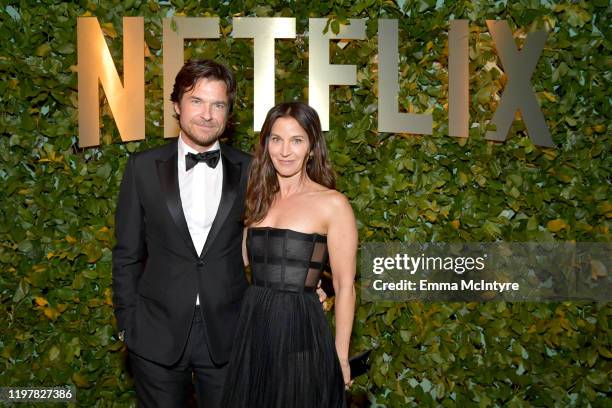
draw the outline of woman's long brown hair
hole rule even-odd
[[[310,156],[307,160],[305,166],[306,173],[311,180],[331,189],[335,189],[335,176],[328,159],[327,148],[322,134],[320,120],[315,110],[303,102],[286,102],[277,105],[269,111],[262,126],[259,143],[256,150],[255,156],[251,164],[247,190],[245,216],[245,225],[251,225],[264,219],[270,208],[279,189],[277,174],[268,152],[268,142],[272,127],[277,119],[285,117],[290,117],[296,120],[305,131],[308,136],[310,144]]]

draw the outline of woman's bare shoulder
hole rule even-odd
[[[348,200],[345,195],[338,191],[333,189],[326,188],[318,191],[317,194],[317,200],[321,206],[326,209],[333,214],[338,214],[339,212],[343,212],[350,211],[352,214],[352,208]]]

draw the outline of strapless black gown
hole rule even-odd
[[[315,291],[323,268],[328,260],[326,236],[274,228],[249,228],[247,235],[247,250],[252,269],[253,283],[246,292],[235,337],[224,390],[222,407],[269,408],[321,408],[345,406],[344,384],[332,334]]]

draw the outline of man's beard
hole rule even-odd
[[[217,141],[223,133],[224,129],[214,133],[205,134],[198,138],[198,133],[194,132],[190,132],[188,127],[187,129],[181,128],[182,131],[189,140],[195,144],[202,147],[209,147]],[[191,122],[192,127],[195,127],[199,125],[206,124],[206,122],[199,123],[195,122]],[[216,130],[220,129],[217,126]]]

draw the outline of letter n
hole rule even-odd
[[[123,17],[123,60],[124,85],[121,81],[97,18],[93,17],[79,17],[77,21],[78,83],[78,95],[79,147],[86,147],[100,145],[99,102],[99,83],[101,83],[122,141],[140,140],[145,138],[144,91],[144,17]]]

